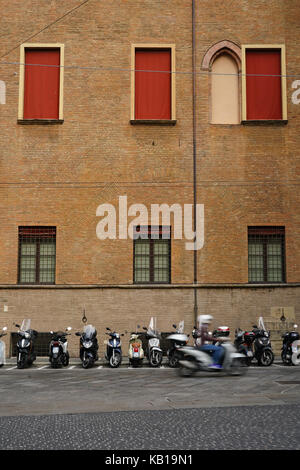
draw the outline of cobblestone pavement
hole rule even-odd
[[[156,450],[200,450],[204,449],[225,450],[300,450],[299,405],[272,406],[208,408],[148,411],[120,412],[107,413],[10,417],[0,417],[0,450],[45,450],[49,449],[66,450],[72,449],[77,450]]]

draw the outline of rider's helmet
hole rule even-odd
[[[205,325],[209,325],[212,322],[213,318],[211,315],[200,315],[199,317],[199,321],[200,325],[207,324]]]

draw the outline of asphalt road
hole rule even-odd
[[[78,366],[55,370],[40,364],[29,369],[17,370],[11,365],[0,369],[0,449],[110,449],[114,450],[151,449],[171,449],[186,450],[211,449],[300,450],[300,367],[291,367],[275,364],[268,368],[251,366],[245,376],[240,377],[224,376],[218,372],[203,373],[191,378],[178,377],[175,370],[164,368],[156,370],[147,368],[137,369],[122,368],[115,370],[95,367],[87,371]]]

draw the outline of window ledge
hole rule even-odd
[[[132,119],[134,120],[130,120],[130,124],[135,125],[149,125],[147,124],[154,125],[162,125],[171,126],[176,124],[177,120],[163,120],[155,119],[151,120],[143,119],[137,119],[139,120]]]
[[[272,125],[279,126],[286,125],[288,122],[288,120],[243,120],[242,123],[244,125],[263,125],[261,126]]]
[[[25,125],[46,125],[63,124],[64,120],[62,119],[18,119],[17,122],[18,124]]]

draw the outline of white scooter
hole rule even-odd
[[[142,340],[140,339],[140,335],[141,333],[137,331],[140,327],[140,325],[137,325],[137,328],[135,332],[132,332],[129,341],[129,347],[128,356],[129,362],[132,367],[136,367],[142,365],[142,364],[144,357],[144,351],[142,345]]]
[[[163,352],[160,346],[160,333],[156,327],[156,318],[152,316],[148,328],[144,327],[143,328],[146,332],[146,338],[148,341],[147,355],[148,357],[150,367],[158,367],[161,365],[163,357]]]
[[[0,341],[0,367],[2,367],[5,363],[5,356],[6,358],[5,351],[5,343],[2,341]],[[7,327],[5,327],[2,330],[1,334],[0,332],[0,338],[8,334],[5,332],[7,331]]]
[[[223,373],[236,376],[245,374],[248,371],[245,363],[245,355],[238,353],[232,343],[230,343],[228,337],[219,337],[218,341],[224,349],[224,354],[223,361],[220,368],[213,368],[213,362],[212,355],[195,347],[181,347],[179,350],[183,357],[179,362],[178,375],[187,377],[193,375],[199,371]]]

